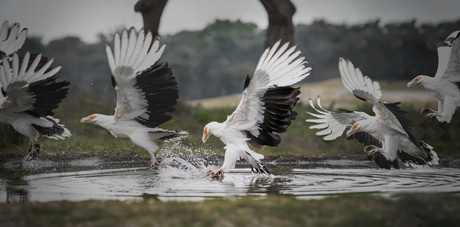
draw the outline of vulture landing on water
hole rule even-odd
[[[69,130],[59,123],[59,119],[54,118],[53,110],[57,108],[59,103],[67,96],[69,88],[69,82],[65,81],[57,81],[58,77],[56,74],[61,67],[51,67],[53,59],[50,60],[40,54],[36,55],[30,55],[28,51],[23,58],[19,59],[18,55],[14,52],[21,48],[26,38],[27,30],[19,31],[19,24],[15,24],[8,33],[8,22],[5,21],[0,31],[0,51],[3,56],[0,61],[0,122],[12,125],[14,129],[28,138],[30,142],[29,155],[34,159],[38,154],[40,145],[37,143],[39,135],[54,139],[63,139],[72,135]]]
[[[212,177],[218,177],[223,175],[223,171],[234,168],[235,164],[238,159],[243,158],[251,165],[251,169],[255,172],[265,173],[270,174],[269,170],[259,161],[264,156],[253,151],[248,147],[248,143],[258,148],[262,148],[264,145],[273,146],[277,146],[281,140],[277,133],[285,132],[297,114],[293,109],[299,98],[300,90],[291,86],[308,76],[311,68],[306,67],[307,63],[303,57],[297,58],[301,53],[301,51],[295,51],[295,46],[289,48],[289,43],[286,43],[280,47],[280,40],[271,49],[267,48],[260,58],[255,70],[253,77],[247,76],[241,101],[235,111],[228,117],[226,121],[221,123],[215,122],[210,122],[204,127],[202,140],[204,144],[210,136],[213,135],[220,138],[225,145],[225,156],[223,165],[216,171],[209,171]]]
[[[112,75],[112,82],[117,94],[117,101],[114,115],[93,114],[87,117],[81,118],[81,123],[92,123],[100,126],[108,130],[113,136],[123,138],[129,138],[132,142],[148,151],[151,156],[152,166],[159,163],[155,157],[155,153],[158,148],[154,141],[156,139],[169,138],[175,136],[185,135],[185,132],[163,130],[157,126],[173,118],[169,113],[173,111],[179,97],[177,83],[170,67],[165,63],[154,65],[156,61],[160,58],[165,48],[165,44],[160,47],[160,41],[158,37],[154,38],[150,31],[145,34],[142,28],[137,34],[133,27],[130,31],[124,30],[121,36],[117,33],[114,38],[114,47],[113,52],[108,45],[106,49],[108,60]]]
[[[382,94],[379,83],[362,74],[358,67],[355,69],[351,61],[340,58],[339,67],[342,82],[346,89],[348,90],[359,99],[373,104],[373,110],[376,116],[371,116],[363,112],[353,111],[346,111],[342,113],[332,112],[325,109],[321,106],[319,97],[317,101],[319,108],[316,108],[310,99],[310,104],[317,113],[308,113],[318,119],[306,119],[307,122],[317,123],[309,127],[312,129],[324,129],[315,135],[324,136],[324,140],[333,140],[342,135],[346,128],[351,127],[346,133],[347,138],[355,138],[365,145],[365,150],[370,158],[373,158],[380,168],[390,169],[392,167],[399,168],[398,157],[406,165],[438,165],[438,157],[431,146],[421,141],[417,141],[411,131],[411,124],[404,111],[399,107],[399,103],[384,103],[379,100]]]
[[[450,123],[453,115],[458,107],[460,107],[460,30],[459,30],[452,33],[441,43],[437,49],[438,55],[438,66],[437,71],[434,77],[422,75],[417,76],[406,85],[409,87],[416,85],[420,85],[431,92],[434,97],[438,99],[438,111],[428,108],[422,109],[421,113],[426,115],[426,117],[432,118],[436,117],[439,122],[445,122]]]

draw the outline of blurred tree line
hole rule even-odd
[[[379,21],[351,25],[343,24],[332,24],[324,20],[318,20],[308,24],[300,24],[295,27],[295,41],[306,56],[307,61],[313,69],[311,75],[304,82],[323,80],[339,76],[337,66],[339,57],[349,58],[365,73],[377,80],[409,80],[418,74],[434,75],[437,63],[436,45],[447,37],[451,32],[460,29],[460,20],[435,24],[417,24],[416,20],[382,25]],[[201,99],[241,92],[246,74],[252,74],[258,59],[264,50],[265,31],[258,28],[255,24],[239,21],[218,20],[199,31],[184,31],[173,35],[160,37],[168,45],[161,61],[169,62],[178,81],[182,99]],[[55,58],[55,64],[63,67],[59,73],[62,78],[71,81],[71,96],[88,97],[111,101],[116,98],[110,82],[110,73],[105,54],[105,44],[111,45],[113,34],[98,34],[99,42],[91,44],[84,43],[77,37],[66,37],[43,45],[39,37],[29,37],[21,51],[42,52],[45,56]]]

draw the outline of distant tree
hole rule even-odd
[[[268,16],[269,24],[267,30],[266,36],[265,47],[272,46],[276,41],[280,39],[284,42],[290,41],[292,44],[294,40],[294,26],[292,20],[293,15],[296,11],[295,7],[290,0],[260,0],[267,12]]]
[[[150,30],[154,36],[159,36],[158,32],[161,16],[165,6],[168,1],[169,0],[140,0],[135,4],[134,9],[135,12],[140,12],[143,18],[144,28],[146,30]]]

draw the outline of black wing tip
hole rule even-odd
[[[136,82],[134,86],[142,92],[148,104],[146,113],[150,116],[146,119],[137,118],[137,121],[143,125],[154,128],[159,126],[159,125],[172,119],[172,116],[168,113],[172,113],[179,97],[179,91],[177,82],[167,62],[163,62],[163,63],[152,66],[140,74],[136,76]]]
[[[246,77],[243,89],[243,91],[248,87],[250,83],[252,78],[251,78],[249,74],[246,76]]]
[[[262,146],[264,145],[276,147],[280,144],[281,140],[280,136],[274,133],[282,133],[286,132],[292,121],[296,119],[297,113],[293,109],[299,100],[298,96],[300,93],[300,88],[294,88],[290,86],[283,86],[277,87],[268,89],[262,98],[265,107],[264,116],[264,121],[259,126],[259,135],[256,137],[248,132],[247,135],[254,144]]]

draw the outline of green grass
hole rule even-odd
[[[149,155],[142,148],[138,147],[126,139],[118,139],[109,134],[105,129],[91,124],[81,124],[79,119],[92,113],[113,114],[114,101],[109,100],[95,101],[90,97],[68,97],[55,112],[56,117],[72,132],[73,136],[64,140],[52,140],[41,137],[39,142],[44,145],[45,151],[50,153],[81,152],[89,152],[112,151],[123,152],[128,151],[138,153],[146,157]],[[324,141],[314,134],[319,130],[312,130],[308,128],[311,124],[304,121],[311,117],[305,111],[313,111],[308,104],[299,103],[295,108],[298,114],[297,119],[293,121],[286,133],[281,134],[282,141],[279,147],[267,147],[257,152],[267,155],[289,154],[301,156],[307,156],[320,155],[324,156],[341,155],[363,155],[363,145],[354,140],[348,141],[343,136],[333,141]],[[224,154],[224,144],[217,138],[212,136],[205,145],[201,142],[202,130],[207,123],[213,121],[223,122],[228,115],[232,113],[235,107],[204,108],[199,105],[190,105],[185,102],[180,101],[173,114],[173,119],[159,126],[166,129],[189,131],[188,137],[182,139],[180,147],[165,143],[161,144],[159,153],[179,153],[202,152],[220,154]],[[451,124],[441,123],[424,118],[419,112],[421,106],[433,105],[432,104],[412,101],[403,103],[401,107],[408,112],[408,116],[413,125],[413,133],[417,139],[422,140],[433,146],[440,157],[458,157],[460,146],[460,121],[460,113],[455,114]],[[1,125],[0,130],[0,147],[4,153],[20,153],[24,154],[29,145],[27,139],[17,133],[9,126]],[[332,101],[323,103],[324,107],[335,112],[343,104]],[[364,111],[372,114],[371,105],[360,101],[354,109]]]
[[[386,198],[365,194],[353,194],[327,197],[319,200],[301,200],[286,196],[250,197],[239,199],[216,199],[197,202],[164,202],[147,198],[141,201],[99,201],[67,202],[69,201],[38,203],[0,203],[0,223],[4,226],[409,226],[456,226],[460,220],[460,196],[453,194],[441,194],[401,194]]]

